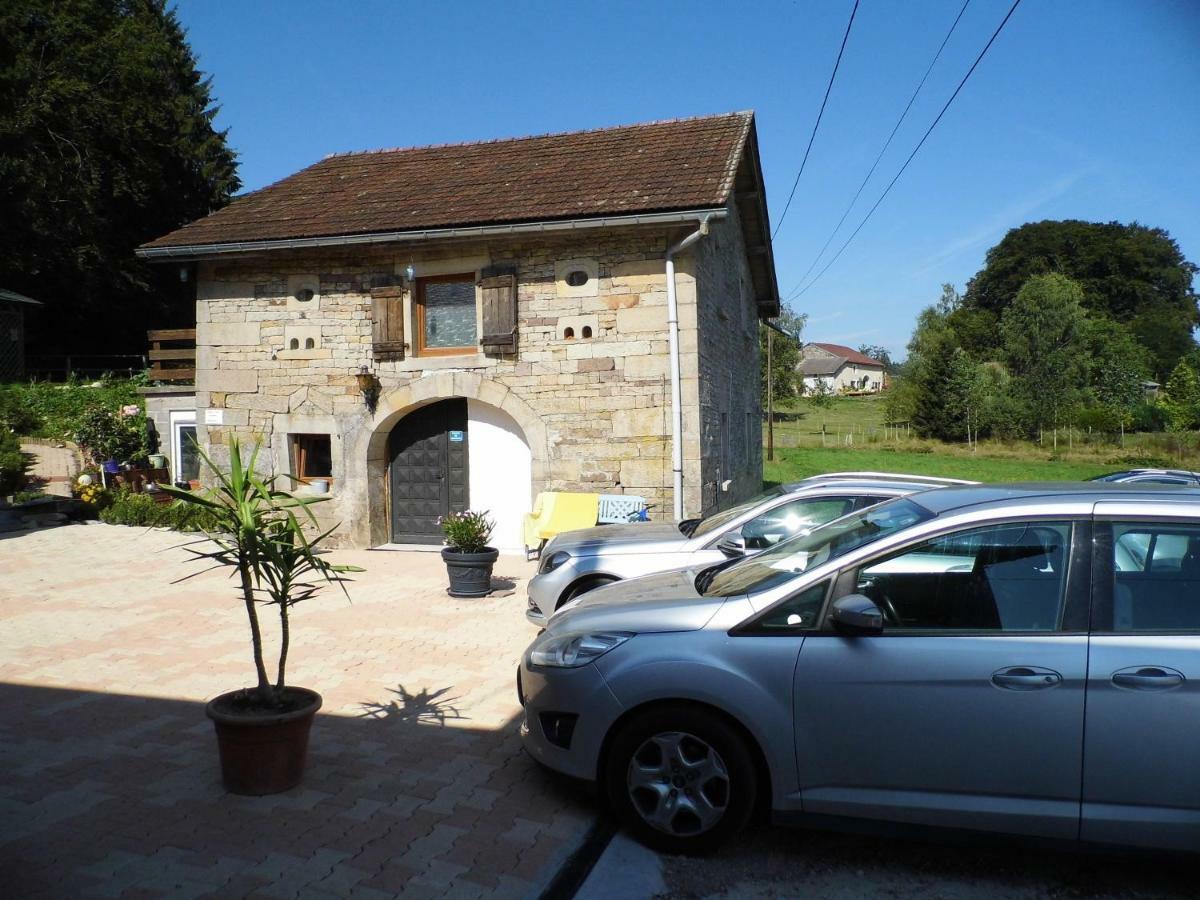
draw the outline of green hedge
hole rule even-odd
[[[148,383],[144,376],[133,378],[106,378],[90,381],[74,379],[64,383],[38,382],[0,384],[0,427],[24,436],[68,440],[74,440],[74,435],[83,423],[86,414],[91,408],[100,407],[115,411],[125,405],[136,404],[144,409],[143,399],[136,389]]]
[[[7,429],[0,425],[0,500],[24,488],[26,476],[30,463],[29,457],[21,451],[19,439]]]
[[[162,527],[183,532],[214,531],[216,525],[215,518],[209,510],[203,507],[178,501],[168,504],[156,502],[150,494],[121,491],[114,496],[111,503],[100,512],[100,520],[109,524],[145,527]]]

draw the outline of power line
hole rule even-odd
[[[772,240],[776,236],[786,217],[811,150],[844,52],[859,4],[860,0],[855,1],[831,75],[829,79],[820,109],[812,130],[804,156],[787,201],[779,220],[771,236]]]
[[[949,108],[1020,4],[1021,0],[1015,0],[1008,12],[938,115],[923,136],[905,162],[863,219],[835,254],[809,283],[791,294],[785,303],[797,299],[809,290],[837,260],[861,230],[892,189]]]
[[[964,0],[962,6],[920,81],[876,158],[838,222],[809,267],[798,281],[798,286],[803,283],[821,259],[860,197],[866,185],[873,175],[910,110],[966,10],[971,0]]]

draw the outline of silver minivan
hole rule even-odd
[[[1174,850],[1200,851],[1200,490],[1167,486],[1041,484],[950,488],[911,495],[851,514],[733,565],[677,571],[624,582],[579,599],[556,614],[523,656],[518,679],[524,746],[537,760],[556,770],[598,782],[622,819],[642,841],[673,852],[709,849],[731,837],[759,806],[783,821],[866,820]]]
[[[527,618],[539,627],[562,605],[590,591],[621,580],[688,566],[705,566],[761,551],[784,539],[858,509],[913,492],[969,482],[926,476],[869,472],[844,472],[819,475],[773,488],[756,497],[703,518],[678,522],[609,525],[558,534],[542,549],[538,571],[528,584]]]

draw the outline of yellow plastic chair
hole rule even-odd
[[[599,493],[542,492],[537,495],[532,512],[524,517],[524,543],[527,559],[534,550],[539,554],[546,541],[560,533],[596,526],[600,497]]]

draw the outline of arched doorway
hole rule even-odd
[[[505,410],[473,398],[456,397],[436,401],[412,409],[391,428],[387,442],[387,480],[389,497],[389,539],[395,543],[441,544],[443,533],[437,519],[452,512],[468,509],[487,512],[495,524],[491,545],[512,552],[522,547],[523,517],[531,508],[532,452],[521,425]]]
[[[439,544],[443,541],[440,520],[443,516],[466,509],[469,503],[469,463],[467,401],[462,398],[452,398],[423,406],[406,415],[393,429],[389,437],[389,484],[391,500],[391,540],[398,543],[422,543]]]

